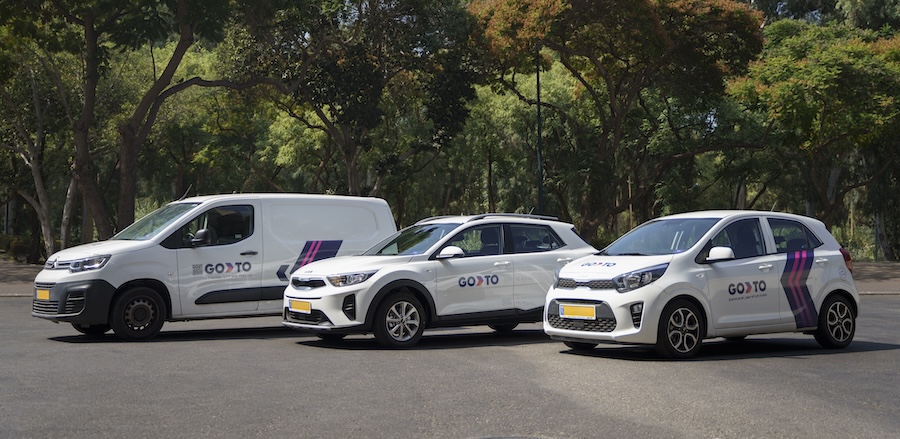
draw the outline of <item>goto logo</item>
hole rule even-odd
[[[616,263],[614,262],[587,262],[580,265],[583,266],[593,266],[608,267],[612,267],[616,265]]]
[[[748,282],[733,284],[729,284],[728,291],[730,295],[741,294],[750,294],[754,292],[761,292],[766,290],[766,283],[763,279],[758,281]]]
[[[478,276],[460,277],[458,283],[460,287],[468,287],[481,286],[482,284],[491,285],[495,285],[499,284],[499,277],[496,275],[489,275],[487,276]]]
[[[204,271],[208,274],[222,274],[235,272],[236,273],[251,271],[252,267],[251,262],[238,262],[234,263],[226,263],[206,264],[204,267]]]

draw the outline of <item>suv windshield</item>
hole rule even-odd
[[[600,254],[613,256],[622,255],[666,255],[684,252],[696,244],[702,237],[720,219],[712,218],[701,218],[699,219],[674,219],[658,220],[646,223],[623,236],[603,250]]]
[[[182,216],[186,212],[196,207],[199,203],[177,203],[175,204],[169,204],[145,216],[120,232],[111,238],[117,240],[147,240],[153,238],[162,230]]]
[[[440,224],[435,224],[415,225],[407,228],[399,232],[378,244],[364,253],[364,255],[416,255],[425,252],[442,238],[457,228],[460,224],[450,223],[444,223]]]

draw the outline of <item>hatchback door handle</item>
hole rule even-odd
[[[257,255],[259,253],[256,251],[251,250],[240,253],[240,255],[245,256]]]
[[[815,259],[815,262],[819,264],[823,264],[828,262],[828,259],[826,258],[819,258]]]
[[[495,266],[506,266],[510,264],[510,262],[508,261],[503,261],[499,262],[495,262],[494,265]]]
[[[765,271],[770,269],[774,266],[771,264],[763,264],[758,267],[758,268],[763,271]]]

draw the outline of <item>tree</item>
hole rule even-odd
[[[591,133],[581,137],[595,146],[582,157],[589,163],[581,172],[582,180],[572,186],[581,189],[578,212],[583,231],[592,232],[600,225],[613,223],[617,215],[637,206],[639,219],[653,214],[653,196],[656,186],[672,167],[705,151],[723,146],[680,141],[704,135],[712,128],[708,116],[716,99],[723,93],[725,78],[743,72],[747,64],[761,49],[760,16],[741,4],[729,1],[658,1],[630,0],[610,2],[547,0],[483,0],[471,4],[470,9],[479,19],[482,38],[477,39],[487,55],[484,65],[502,86],[532,103],[519,88],[514,78],[516,74],[534,72],[534,55],[540,47],[542,70],[556,59],[579,82],[574,92],[590,106],[591,116],[586,119],[563,115],[573,131]],[[679,143],[653,142],[654,134],[669,130]],[[544,103],[549,110],[565,113],[565,107]],[[580,119],[585,125],[577,128]]]
[[[118,128],[118,187],[116,224],[121,228],[133,222],[136,185],[136,164],[142,145],[154,124],[159,105],[176,91],[184,89],[182,85],[171,86],[178,67],[190,48],[198,38],[216,39],[221,36],[221,29],[235,4],[228,1],[198,0],[135,0],[116,2],[93,0],[70,4],[55,0],[25,0],[0,7],[0,18],[20,35],[28,36],[49,52],[77,54],[82,57],[84,71],[79,96],[61,94],[67,100],[64,104],[76,114],[71,127],[75,151],[73,171],[86,206],[95,221],[100,239],[111,237],[115,229],[100,188],[92,161],[92,139],[96,136],[97,122],[95,113],[98,103],[98,86],[110,75],[109,62],[111,51],[132,51],[173,38],[177,41],[175,49],[159,71],[154,69],[141,97]]]
[[[873,162],[867,150],[896,121],[900,106],[896,98],[900,93],[900,65],[888,55],[898,40],[880,41],[874,32],[852,29],[842,25],[817,26],[785,19],[766,27],[767,44],[764,56],[752,65],[748,76],[731,84],[731,93],[750,109],[764,112],[771,128],[785,148],[783,160],[796,160],[807,164],[806,171],[808,214],[818,216],[830,226],[836,221],[836,213],[844,204],[844,198],[851,190],[871,184],[895,162],[896,156],[882,157],[879,162]]]
[[[405,160],[422,149],[419,144],[399,153],[387,150],[373,139],[373,131],[383,123],[385,114],[382,100],[394,82],[410,85],[423,91],[429,104],[425,110],[433,128],[424,144],[434,147],[442,146],[459,130],[466,115],[465,100],[474,95],[471,89],[472,76],[466,69],[465,54],[469,23],[459,2],[449,0],[357,1],[271,4],[271,9],[256,12],[254,19],[268,24],[255,27],[266,32],[233,30],[231,43],[240,55],[232,60],[233,69],[250,77],[259,75],[283,79],[282,96],[272,95],[280,107],[298,119],[304,127],[325,133],[335,154],[326,154],[328,160],[339,158],[346,173],[346,193],[376,195],[381,187],[376,181],[369,185],[364,182],[363,164],[371,154],[387,161]],[[369,167],[388,168],[370,162]]]

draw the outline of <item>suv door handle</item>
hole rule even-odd
[[[759,269],[760,270],[765,271],[770,269],[774,267],[773,266],[772,264],[763,264],[758,267]]]
[[[494,266],[505,266],[510,265],[510,262],[508,261],[502,261],[498,262],[496,262],[495,261]]]
[[[258,255],[257,254],[259,253],[257,251],[249,250],[250,251],[245,251],[239,254],[242,256]]]

